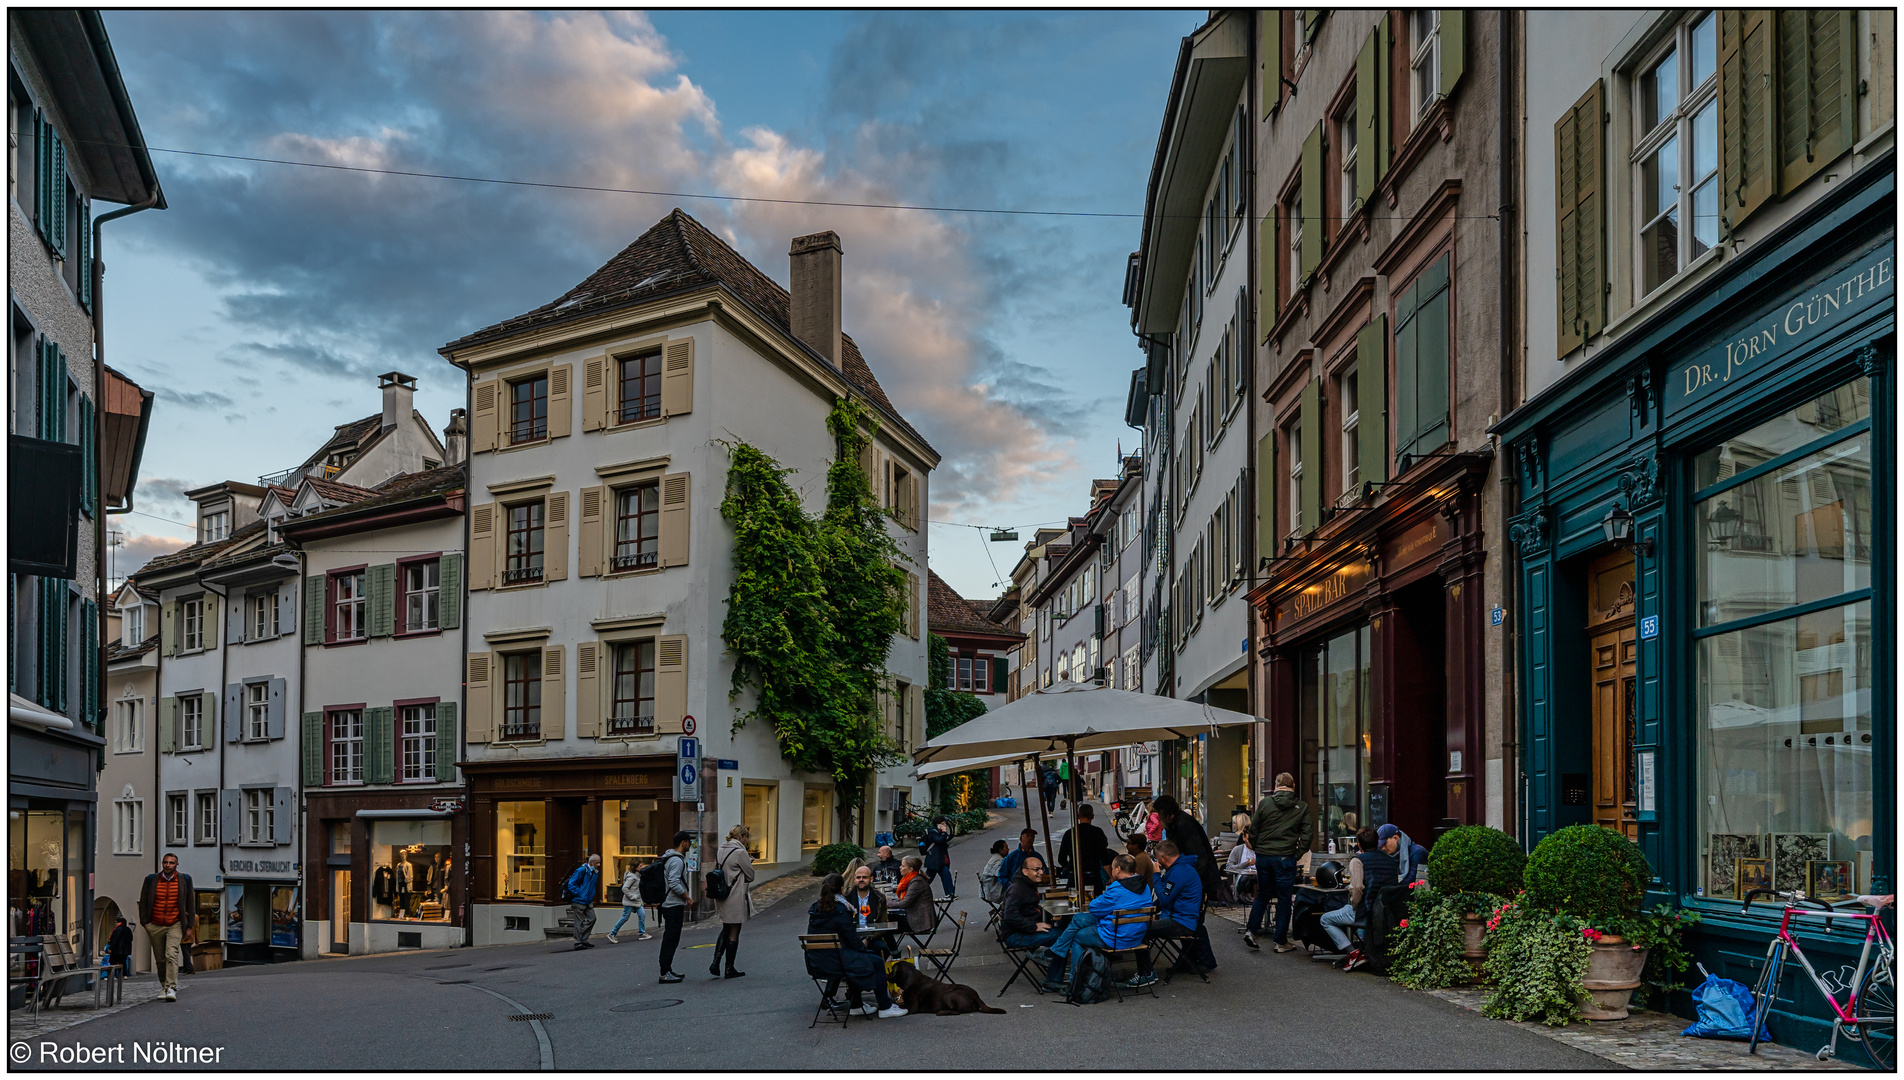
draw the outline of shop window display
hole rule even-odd
[[[218,929],[221,924],[221,900],[222,894],[219,890],[196,889],[194,899],[197,928],[196,935],[199,942],[215,942],[218,938]]]
[[[670,838],[673,830],[665,830],[659,799],[629,799],[625,800],[603,800],[603,847],[604,860],[603,881],[608,902],[619,902],[621,898],[621,882],[628,871],[636,870],[658,856],[664,830]]]
[[[1305,765],[1317,807],[1315,846],[1320,849],[1333,839],[1340,851],[1366,819],[1370,745],[1370,627],[1364,626],[1331,639],[1306,657],[1304,679],[1304,719]]]
[[[777,858],[777,848],[774,841],[774,826],[777,816],[777,787],[772,785],[745,784],[743,788],[743,823],[748,827],[750,834],[749,854],[757,862],[774,862]]]
[[[1868,384],[1861,377],[1699,455],[1695,518],[1703,530],[1698,537],[1700,777],[1699,892],[1708,897],[1737,898],[1745,873],[1768,861],[1774,887],[1829,899],[1871,889],[1874,803],[1873,608],[1869,567],[1874,550]]]
[[[71,928],[71,920],[62,918],[66,908],[62,870],[64,862],[64,813],[60,811],[10,811],[9,832],[9,880],[10,936],[58,934]]]
[[[830,830],[832,815],[831,789],[808,786],[805,790],[802,823],[802,852],[812,853],[830,842]]]
[[[496,861],[498,878],[497,899],[528,899],[540,901],[546,894],[546,850],[547,836],[546,803],[537,802],[502,802],[497,805]]]
[[[440,819],[373,821],[370,832],[370,917],[375,920],[450,922],[449,890],[453,864],[450,822]]]

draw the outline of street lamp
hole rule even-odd
[[[1653,554],[1653,542],[1650,538],[1634,541],[1635,518],[1623,505],[1615,504],[1607,513],[1601,523],[1607,542],[1618,547],[1632,546],[1649,557]]]

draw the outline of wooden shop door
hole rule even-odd
[[[1592,696],[1592,821],[1620,831],[1630,839],[1637,839],[1633,758],[1637,641],[1633,557],[1630,549],[1598,558],[1589,566],[1588,627]]]

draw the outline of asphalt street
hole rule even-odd
[[[1207,986],[1186,977],[1149,995],[1084,1007],[1069,1006],[1019,985],[998,996],[1011,970],[983,926],[986,908],[975,896],[951,906],[973,914],[973,929],[953,974],[1006,1014],[861,1020],[809,1028],[817,996],[797,948],[817,882],[746,924],[738,959],[746,978],[722,981],[707,976],[716,924],[689,927],[675,966],[690,976],[683,984],[657,985],[658,939],[575,951],[558,942],[341,959],[231,969],[185,977],[176,1003],[148,1003],[44,1038],[58,1047],[122,1047],[112,1068],[483,1070],[588,1069],[1019,1069],[1038,1067],[1173,1069],[1600,1069],[1614,1067],[1599,1058],[1364,974],[1345,974],[1294,953],[1251,952],[1227,923],[1214,921],[1212,935],[1220,966]],[[970,889],[991,840],[1015,836],[1022,821],[1008,810],[1006,822],[953,846],[961,891]],[[138,1047],[174,1043],[223,1048],[214,1065],[142,1064],[134,1056]],[[46,1068],[37,1042],[15,1068]],[[1021,1056],[1026,1047],[1038,1048],[1036,1063]],[[539,1022],[511,1018],[546,1013]]]

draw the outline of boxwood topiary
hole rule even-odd
[[[864,859],[867,853],[859,845],[850,843],[834,843],[823,846],[816,852],[811,868],[812,876],[819,876],[841,872],[853,859]]]
[[[1647,862],[1637,845],[1619,832],[1599,825],[1583,824],[1562,828],[1541,840],[1527,862],[1523,878],[1526,894],[1523,900],[1528,909],[1564,913],[1595,923],[1622,919],[1639,911],[1651,873]]]
[[[1521,888],[1527,859],[1516,840],[1500,830],[1480,825],[1453,828],[1437,840],[1431,850],[1428,865],[1428,881],[1441,894],[1482,893],[1511,897]]]

